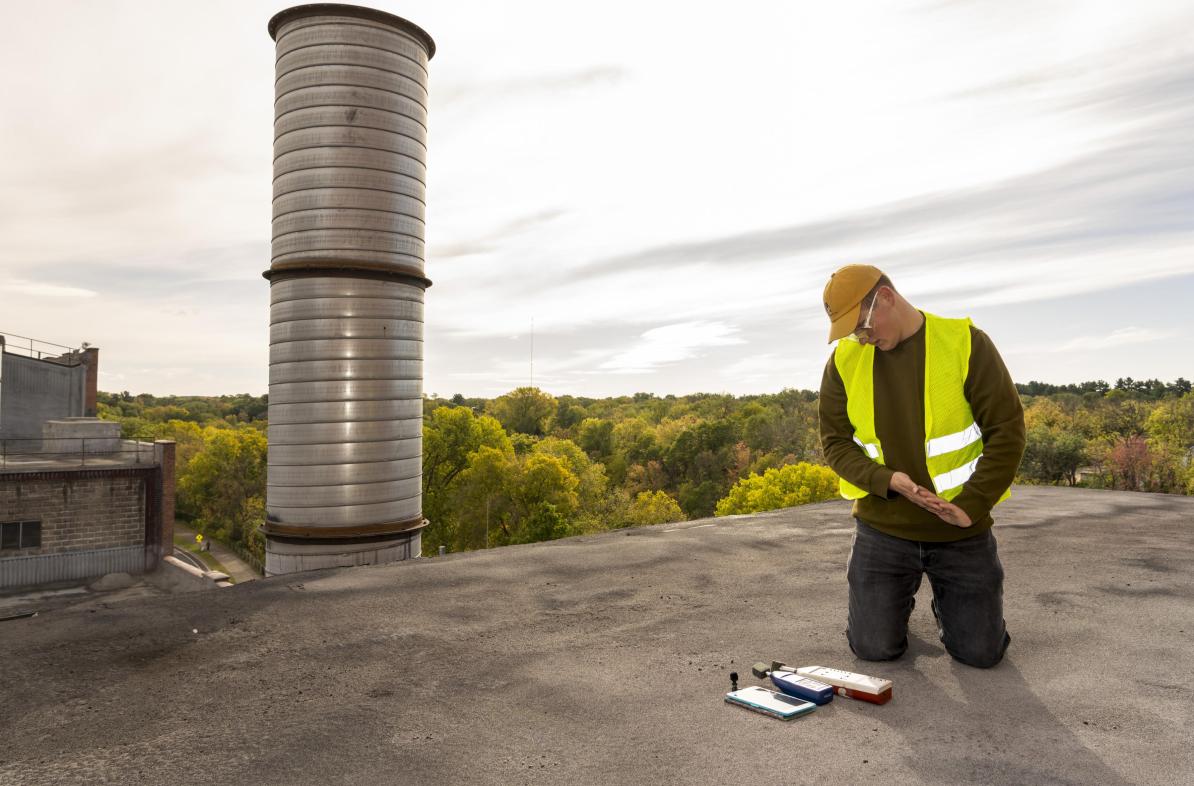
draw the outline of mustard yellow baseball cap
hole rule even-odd
[[[831,321],[828,344],[854,333],[859,321],[862,301],[883,275],[882,271],[871,265],[852,264],[842,267],[832,274],[824,289],[823,300],[825,309]]]

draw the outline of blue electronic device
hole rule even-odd
[[[769,675],[774,685],[785,694],[812,702],[818,705],[824,705],[832,700],[834,693],[833,686],[790,671],[776,670],[770,670]]]

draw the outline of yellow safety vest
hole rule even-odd
[[[925,451],[928,474],[938,495],[950,501],[961,492],[964,483],[971,477],[983,452],[982,436],[964,392],[971,350],[971,319],[948,319],[925,313]],[[854,439],[872,460],[884,465],[883,452],[875,425],[873,371],[875,348],[847,337],[837,343],[834,358],[847,395],[847,414],[855,430]],[[869,493],[840,477],[838,490],[846,499],[860,499]],[[1010,497],[1010,487],[1002,495],[996,504]]]

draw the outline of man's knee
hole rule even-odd
[[[996,642],[987,642],[975,640],[961,642],[945,641],[946,650],[954,660],[969,666],[983,669],[992,668],[1002,661],[1010,641],[1010,636],[1005,632],[1000,640]]]
[[[908,644],[906,635],[897,640],[863,633],[858,634],[851,628],[847,633],[847,639],[851,650],[860,659],[871,661],[888,661],[898,659],[906,652]]]

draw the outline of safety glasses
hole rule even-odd
[[[869,336],[870,331],[872,328],[872,320],[874,308],[878,298],[876,293],[869,306],[864,320],[848,338],[860,342],[865,341]]]

